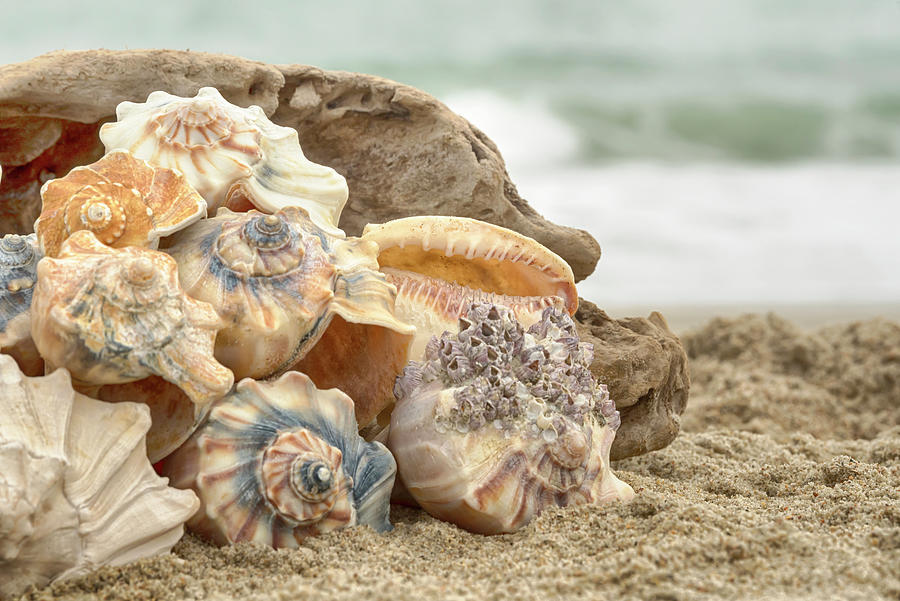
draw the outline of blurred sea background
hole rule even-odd
[[[660,309],[681,327],[708,315],[775,309],[804,324],[881,314],[900,319],[900,0],[545,0],[424,2],[418,0],[228,3],[215,0],[128,2],[45,0],[14,4],[7,2],[0,40],[0,61],[18,62],[51,50],[98,48],[175,48],[227,53],[272,63],[309,63],[325,68],[373,73],[424,89],[470,120],[497,143],[521,195],[550,220],[590,230],[604,249],[595,274],[579,285],[580,294],[616,315]]]

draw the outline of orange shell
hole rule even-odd
[[[160,237],[168,235],[197,221],[206,214],[206,202],[187,182],[179,172],[160,167],[155,167],[125,151],[116,151],[108,154],[93,164],[73,169],[65,177],[48,181],[41,190],[44,209],[34,225],[40,244],[46,256],[56,257],[64,241],[76,231],[87,230],[93,232],[101,243],[114,247],[139,246],[155,248]]]

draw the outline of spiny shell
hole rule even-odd
[[[32,336],[38,349],[49,365],[69,368],[78,386],[86,387],[133,382],[155,374],[180,387],[195,405],[195,418],[200,420],[207,405],[227,393],[233,382],[233,374],[213,358],[214,338],[222,323],[211,306],[189,297],[179,288],[176,262],[165,253],[136,247],[113,249],[101,244],[90,231],[74,233],[63,245],[58,258],[45,258],[38,264],[38,282],[32,304]],[[182,440],[190,433],[193,423],[154,423],[154,428],[176,428]]]
[[[183,98],[160,91],[150,93],[146,103],[121,102],[116,109],[118,122],[102,125],[99,135],[107,150],[124,148],[155,164],[179,169],[208,202],[210,215],[223,205],[243,210],[253,206],[266,212],[274,212],[288,206],[302,206],[317,225],[333,234],[340,234],[337,224],[349,191],[345,179],[332,169],[309,161],[302,153],[297,132],[293,129],[272,124],[259,106],[240,108],[227,102],[215,88],[203,87],[194,98]]]
[[[0,468],[0,597],[19,595],[29,585],[42,586],[54,580],[76,576],[103,565],[119,565],[168,551],[183,535],[183,524],[200,506],[194,493],[168,488],[166,479],[156,476],[144,453],[144,436],[150,424],[147,408],[135,403],[108,404],[74,392],[66,370],[58,370],[47,377],[29,378],[22,375],[11,358],[0,355]]]
[[[40,251],[37,247],[35,234],[23,236],[8,233],[0,241],[0,351],[13,356],[27,375],[43,375],[43,363],[31,339],[30,312],[36,276],[37,264],[41,257]]]
[[[87,230],[92,231],[103,244],[116,247],[134,246],[158,247],[159,238],[186,227],[202,218],[206,211],[206,203],[179,172],[153,166],[123,150],[110,153],[91,165],[73,168],[65,177],[46,182],[41,190],[43,205],[42,212],[34,226],[43,252],[49,257],[56,257],[63,241],[76,231]]]
[[[362,238],[379,244],[378,260],[381,269],[398,289],[396,312],[398,318],[414,325],[418,329],[409,354],[412,359],[420,359],[431,336],[440,336],[445,330],[455,332],[457,322],[472,302],[490,302],[510,307],[525,326],[538,321],[544,309],[551,306],[563,308],[573,315],[577,307],[577,294],[571,268],[558,256],[532,239],[502,227],[468,218],[444,216],[417,216],[366,226]]]
[[[596,384],[589,371],[593,349],[577,340],[573,322],[562,310],[547,308],[541,320],[525,331],[508,309],[489,304],[473,304],[461,321],[458,335],[446,333],[430,342],[423,363],[411,362],[396,385],[397,403],[392,413],[388,446],[395,455],[401,479],[414,499],[431,514],[475,532],[488,534],[514,531],[526,524],[546,506],[631,500],[633,489],[616,478],[609,469],[609,452],[620,418],[605,386]]]
[[[193,297],[211,303],[227,325],[216,338],[216,357],[235,372],[235,377],[267,378],[286,372],[322,340],[328,348],[318,363],[307,363],[303,369],[321,387],[340,387],[358,402],[360,423],[366,423],[382,406],[365,409],[367,396],[377,389],[387,398],[393,381],[404,364],[413,328],[395,319],[393,312],[395,290],[378,270],[375,245],[355,238],[334,237],[311,221],[304,209],[291,206],[270,216],[258,212],[234,213],[227,209],[178,235],[167,251],[177,260],[182,287]],[[389,375],[373,363],[372,349],[381,354],[375,363],[391,364]]]
[[[296,546],[305,537],[357,524],[368,524],[378,531],[389,530],[389,498],[397,467],[390,453],[380,443],[367,443],[358,436],[352,400],[338,390],[318,390],[307,376],[291,371],[273,382],[258,382],[246,378],[237,384],[234,392],[215,404],[207,422],[177,451],[163,462],[162,470],[178,488],[193,488],[201,499],[201,508],[187,524],[194,531],[221,545],[251,540],[279,548]]]

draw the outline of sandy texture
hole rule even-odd
[[[26,599],[260,599],[628,599],[899,599],[900,587],[900,324],[876,320],[805,334],[776,316],[715,321],[685,337],[695,382],[682,433],[667,449],[616,463],[613,469],[639,492],[633,504],[548,510],[518,534],[489,537],[472,535],[414,510],[398,508],[393,511],[394,531],[383,536],[363,527],[308,540],[300,550],[278,551],[245,544],[218,550],[188,536],[173,554],[99,572],[26,595]]]

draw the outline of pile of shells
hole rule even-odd
[[[216,544],[256,541],[276,547],[295,547],[306,536],[359,524],[388,531],[390,494],[477,533],[509,532],[521,527],[546,506],[631,499],[632,491],[609,471],[609,449],[619,422],[614,403],[588,371],[592,349],[578,341],[570,316],[578,306],[572,271],[564,261],[528,237],[472,219],[422,216],[367,227],[361,238],[346,237],[337,224],[350,191],[339,173],[305,159],[295,130],[271,124],[260,108],[231,106],[214,88],[204,88],[192,99],[154,91],[144,103],[121,103],[116,121],[99,130],[107,155],[44,184],[35,235],[5,235],[0,244],[0,432],[0,597],[106,565],[169,551],[186,527]]]

